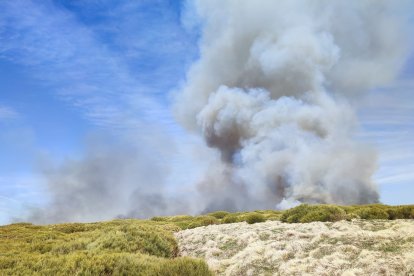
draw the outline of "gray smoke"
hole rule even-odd
[[[224,209],[236,210],[280,207],[284,208],[300,202],[348,204],[377,203],[379,199],[377,188],[371,179],[376,167],[376,155],[373,149],[354,140],[354,136],[358,123],[352,105],[361,93],[392,81],[396,76],[403,63],[406,53],[403,24],[399,17],[404,6],[403,1],[333,1],[323,0],[303,1],[199,0],[192,6],[200,16],[203,30],[200,46],[200,58],[189,71],[187,83],[177,98],[175,109],[178,120],[189,129],[201,135],[209,147],[219,151],[222,158],[209,168],[198,185],[199,191],[205,210]]]
[[[30,210],[30,214],[25,220],[41,223],[51,223],[73,221],[83,222],[105,220],[118,217],[127,218],[146,218],[158,215],[170,215],[189,211],[189,207],[166,187],[170,166],[161,160],[169,154],[163,145],[167,145],[167,141],[152,132],[150,136],[152,140],[151,142],[145,141],[140,136],[134,135],[135,139],[141,138],[137,144],[124,137],[110,138],[106,135],[100,134],[91,135],[88,139],[82,156],[59,163],[51,160],[42,160],[40,167],[50,199],[45,208]],[[174,146],[170,141],[169,148]],[[158,154],[156,149],[163,152]]]
[[[56,167],[46,163],[42,168],[51,200],[45,209],[32,211],[29,220],[37,222],[86,221],[109,219],[115,217],[144,217],[184,213],[191,214],[221,209],[233,211],[253,209],[286,208],[300,202],[350,204],[379,202],[378,189],[371,179],[376,169],[376,153],[372,148],[353,139],[358,125],[353,105],[365,91],[388,83],[395,78],[406,56],[402,17],[403,1],[356,0],[351,1],[311,0],[307,1],[285,0],[198,0],[188,2],[187,25],[197,16],[202,30],[200,45],[200,57],[189,70],[185,85],[176,96],[174,111],[179,122],[194,134],[199,135],[205,143],[192,150],[185,145],[174,150],[172,140],[161,132],[149,133],[145,124],[139,127],[143,132],[126,140],[120,139],[116,142],[102,141],[102,137],[91,139],[82,157],[65,161]],[[171,175],[180,175],[176,180],[188,179],[181,184],[171,180]]]

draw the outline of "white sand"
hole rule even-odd
[[[181,255],[203,258],[207,261],[211,269],[219,275],[389,275],[414,275],[414,220],[370,221],[355,220],[332,223],[315,222],[304,224],[289,224],[276,221],[270,221],[250,225],[245,222],[241,223],[214,225],[181,231],[176,233]]]

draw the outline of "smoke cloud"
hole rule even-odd
[[[91,140],[81,158],[66,161],[58,167],[46,165],[42,167],[51,199],[46,209],[32,211],[29,220],[37,222],[80,221],[102,220],[117,217],[145,217],[182,213],[193,214],[221,209],[233,211],[259,209],[288,208],[301,202],[316,203],[357,204],[379,202],[378,189],[371,179],[377,167],[375,150],[355,140],[354,135],[359,125],[353,105],[365,91],[390,83],[397,75],[404,62],[407,52],[401,15],[404,5],[403,1],[373,1],[367,0],[345,1],[315,0],[307,1],[285,0],[196,0],[188,3],[183,22],[188,26],[201,25],[200,56],[189,70],[186,82],[175,98],[174,113],[180,124],[204,142],[191,149],[187,145],[174,149],[170,137],[157,133],[144,132],[131,144],[132,139],[111,144],[99,138]],[[185,162],[189,165],[181,165],[180,172],[175,164]],[[171,175],[182,175],[171,182]]]
[[[355,204],[379,202],[378,189],[371,179],[376,167],[376,155],[374,150],[356,141],[354,135],[358,122],[352,105],[361,93],[392,81],[396,76],[403,63],[406,53],[403,28],[397,14],[404,4],[400,1],[288,1],[210,0],[197,2],[194,6],[200,17],[203,30],[200,46],[200,57],[190,70],[186,85],[178,96],[175,109],[178,120],[190,130],[201,135],[209,147],[218,151],[222,158],[207,171],[204,178],[198,185],[200,197],[204,199],[205,210],[226,209],[235,210],[286,207],[302,202],[317,203]]]
[[[171,184],[170,175],[171,166],[162,160],[175,152],[173,141],[168,141],[155,131],[151,131],[149,136],[152,141],[146,141],[142,135],[135,134],[128,137],[111,137],[102,133],[90,135],[86,142],[84,152],[78,158],[68,159],[59,162],[46,158],[39,163],[40,169],[45,187],[49,194],[50,199],[45,208],[31,209],[27,218],[23,219],[39,223],[51,223],[73,221],[81,222],[105,220],[116,218],[146,218],[158,215],[169,215],[190,211],[190,207],[180,200],[178,196],[167,187],[167,183]],[[167,144],[170,149],[165,149]]]

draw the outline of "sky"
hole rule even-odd
[[[137,137],[151,140],[151,129],[160,130],[172,143],[197,143],[191,135],[185,132],[174,119],[171,110],[173,96],[183,84],[189,67],[199,56],[198,44],[201,29],[186,11],[187,2],[175,0],[106,1],[100,0],[81,1],[47,0],[20,1],[0,1],[0,224],[8,223],[12,218],[20,216],[27,208],[41,206],[48,201],[41,173],[45,163],[57,163],[81,156],[89,137],[97,136],[112,139],[119,137]],[[355,138],[368,142],[378,151],[379,163],[374,179],[379,187],[382,202],[388,204],[409,204],[414,202],[414,78],[414,41],[410,41],[411,53],[395,83],[374,89],[358,101],[358,113],[361,125]],[[190,169],[191,161],[174,156],[175,183],[194,171]],[[409,29],[414,26],[414,16],[410,16]]]

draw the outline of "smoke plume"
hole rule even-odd
[[[183,23],[200,26],[202,34],[199,43],[200,56],[188,72],[186,82],[175,98],[174,113],[178,121],[193,134],[198,135],[203,143],[190,150],[187,145],[174,149],[170,138],[159,132],[148,134],[146,124],[139,127],[144,131],[136,138],[113,144],[93,138],[81,158],[66,161],[58,166],[42,166],[51,200],[46,209],[32,212],[30,220],[37,222],[107,220],[114,217],[143,217],[183,213],[192,214],[221,209],[233,211],[240,210],[286,208],[301,202],[314,203],[356,204],[379,202],[379,193],[371,178],[377,167],[375,150],[354,138],[358,125],[354,104],[365,91],[387,84],[394,80],[405,59],[406,52],[402,19],[403,1],[360,0],[348,1],[314,0],[305,1],[291,0],[195,0],[188,3]],[[181,175],[171,182],[174,175]]]
[[[31,209],[26,220],[38,223],[51,223],[72,221],[81,222],[105,220],[116,218],[146,218],[158,215],[171,215],[190,211],[189,206],[180,201],[176,193],[172,193],[165,183],[169,183],[170,166],[161,160],[173,153],[174,149],[166,150],[165,145],[174,148],[172,141],[168,141],[155,131],[148,133],[147,130],[146,135],[150,134],[151,141],[145,141],[143,135],[133,135],[129,139],[125,137],[110,137],[102,133],[91,135],[87,139],[84,152],[77,158],[67,159],[60,163],[53,160],[42,160],[39,165],[50,200],[45,208]],[[160,149],[160,153],[153,149]]]
[[[262,208],[288,207],[299,202],[318,203],[357,204],[379,202],[378,187],[370,180],[376,168],[376,151],[354,140],[354,134],[358,124],[352,105],[361,93],[392,81],[401,67],[406,53],[402,25],[396,14],[403,3],[399,1],[290,1],[210,0],[196,2],[194,8],[200,17],[203,30],[200,46],[200,58],[189,71],[187,83],[177,98],[175,109],[178,120],[189,129],[202,136],[209,147],[220,152],[221,159],[210,167],[198,185],[198,189],[206,210],[224,209],[239,210]]]

